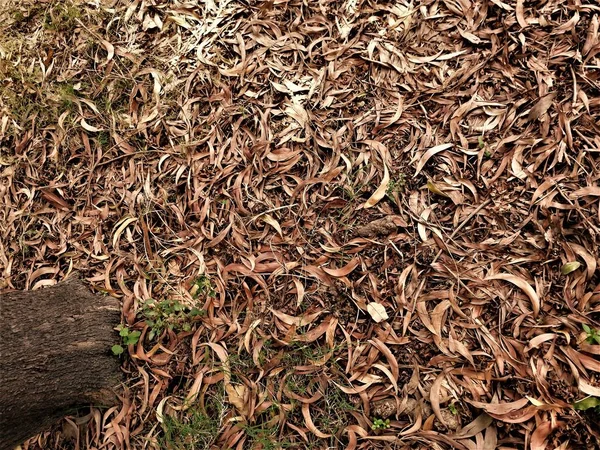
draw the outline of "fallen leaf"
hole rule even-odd
[[[346,276],[352,272],[360,263],[360,259],[356,257],[351,260],[347,265],[339,269],[330,269],[323,266],[322,270],[329,275],[335,277],[342,277]]]
[[[367,304],[367,310],[373,320],[377,323],[387,320],[389,317],[384,306],[376,302],[371,302]]]
[[[436,154],[442,151],[452,148],[455,145],[452,143],[444,143],[446,144],[441,144],[431,148],[425,152],[425,153],[418,162],[414,176],[418,175],[425,165],[430,158]]]
[[[591,396],[577,401],[573,404],[573,408],[576,410],[580,410],[584,411],[590,409],[595,408],[600,406],[600,398]]]
[[[531,300],[534,317],[538,316],[540,309],[540,301],[539,297],[534,289],[523,279],[511,274],[498,274],[494,275],[488,276],[484,280],[502,280],[507,281],[517,286],[523,290]]]
[[[569,262],[563,265],[561,269],[561,274],[566,275],[578,269],[581,265],[581,263],[577,261],[572,261],[574,262]]]
[[[95,133],[102,131],[102,129],[100,128],[98,128],[87,123],[83,117],[80,122],[81,126],[87,131]]]
[[[530,121],[538,119],[545,114],[552,104],[555,97],[556,97],[556,93],[551,93],[541,98],[531,109],[526,120]]]
[[[600,397],[600,387],[593,386],[582,379],[580,379],[579,382],[579,390],[584,393],[595,397]]]
[[[389,172],[387,166],[384,161],[384,176],[380,185],[377,189],[366,202],[364,205],[364,208],[369,208],[375,205],[385,196],[390,180]]]

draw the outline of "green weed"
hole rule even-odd
[[[198,317],[203,315],[204,311],[195,307],[189,307],[180,303],[179,301],[167,299],[168,300],[157,301],[153,299],[148,299],[144,304],[142,308],[142,313],[146,323],[151,329],[147,339],[151,340],[163,333],[167,329],[177,332],[184,331],[190,331],[194,320]]]
[[[600,331],[596,329],[592,328],[585,324],[582,325],[582,326],[587,335],[586,342],[590,344],[596,344],[600,345]]]
[[[388,429],[390,426],[390,420],[388,419],[383,420],[383,419],[376,418],[375,420],[374,418],[372,425],[371,424],[371,429],[375,431]]]
[[[205,396],[205,402],[203,407],[193,406],[183,412],[175,412],[163,414],[162,433],[158,438],[159,448],[170,450],[193,450],[209,448],[216,441],[226,410],[224,400],[226,395],[224,387],[221,383],[216,389]]]
[[[316,426],[323,431],[337,436],[348,424],[352,419],[350,412],[357,410],[357,407],[349,401],[348,396],[344,393],[336,386],[330,382],[322,392],[323,398],[314,406],[316,406],[313,418]]]
[[[458,413],[458,409],[455,403],[450,403],[448,406],[449,411],[454,415],[457,415]]]
[[[485,143],[483,136],[478,136],[478,145],[480,149],[481,149],[485,148],[486,144]]]
[[[262,424],[251,426],[247,424],[243,428],[249,440],[247,448],[266,450],[275,450],[279,449],[290,448],[293,444],[288,441],[283,441],[278,437],[279,427],[277,426],[268,427]]]
[[[122,344],[125,346],[132,344],[134,345],[138,343],[141,333],[141,332],[136,330],[132,331],[126,326],[121,325],[116,329],[118,330],[122,340]],[[124,352],[124,346],[116,344],[111,348],[112,352],[117,356]]]
[[[61,105],[63,109],[72,109],[74,104],[74,100],[76,99],[76,93],[74,89],[73,85],[67,84],[63,84],[58,87],[58,95],[61,101]]]
[[[387,188],[386,193],[389,197],[393,197],[394,194],[403,191],[406,185],[406,177],[404,173],[400,173],[396,179],[392,179],[389,183]]]
[[[107,131],[102,131],[98,133],[98,137],[97,137],[99,145],[103,148],[104,148],[108,146],[110,142],[110,137]]]
[[[216,297],[216,292],[214,287],[209,277],[202,275],[195,279],[190,289],[190,293],[195,299],[201,296]]]
[[[163,434],[159,439],[160,448],[172,450],[191,450],[207,448],[214,443],[218,435],[220,424],[220,417],[213,417],[198,409],[191,409],[186,411],[185,415],[181,417],[177,417],[168,415],[163,416]]]
[[[573,405],[573,409],[582,411],[593,410],[598,414],[600,414],[600,397],[589,396],[585,398],[574,403]]]
[[[253,360],[251,355],[244,351],[239,354],[233,354],[229,355],[227,363],[228,363],[228,369],[233,381],[235,382],[239,381],[239,374],[246,374],[250,371],[255,368],[255,364]]]

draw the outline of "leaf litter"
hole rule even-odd
[[[277,0],[39,2],[7,0],[0,13],[0,290],[39,289],[78,273],[97,291],[122,300],[124,327],[142,334],[124,350],[121,404],[109,409],[93,408],[28,441],[21,448],[352,448],[599,448],[600,353],[594,339],[600,326],[600,277],[597,271],[600,241],[600,102],[598,8],[593,2],[471,0],[463,1]],[[150,328],[144,314],[151,299],[182,306],[176,317],[198,310],[181,328]]]

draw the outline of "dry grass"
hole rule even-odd
[[[0,289],[40,289],[79,271],[95,289],[122,299],[124,326],[143,332],[139,342],[126,350],[121,406],[107,410],[91,409],[23,445],[23,449],[266,448],[588,449],[599,448],[598,408],[581,409],[580,400],[600,395],[600,346],[593,334],[600,326],[600,76],[599,8],[594,2],[486,0],[405,1],[339,0],[75,1],[5,2],[0,20]],[[200,310],[202,315],[170,318],[150,336],[147,299]]]

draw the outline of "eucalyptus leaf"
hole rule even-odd
[[[578,401],[573,404],[574,409],[583,411],[586,410],[600,406],[600,398],[591,396],[584,399]]]
[[[566,275],[578,269],[581,265],[581,263],[577,261],[572,261],[574,262],[569,262],[563,265],[561,269],[561,274]]]

